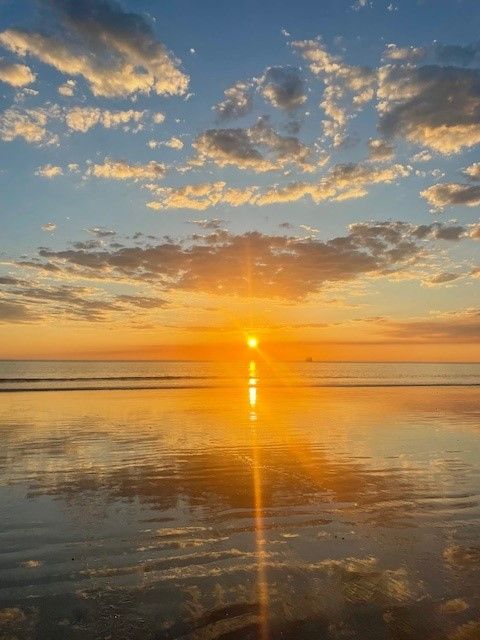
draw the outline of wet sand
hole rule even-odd
[[[480,634],[480,394],[478,388],[261,388],[252,382],[236,388],[1,394],[0,416],[0,638],[230,639],[307,638],[390,640],[478,640]]]

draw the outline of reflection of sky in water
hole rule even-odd
[[[0,411],[0,631],[8,637],[157,638],[308,638],[477,639],[480,635],[480,507],[479,414],[477,389],[338,389],[262,388],[260,368],[252,362],[245,373],[245,385],[234,389],[3,395]]]

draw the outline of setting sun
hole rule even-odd
[[[0,541],[0,638],[84,638],[213,638],[259,640],[326,638],[480,640],[480,455],[480,243],[480,0],[329,0],[206,2],[195,0],[0,0]]]

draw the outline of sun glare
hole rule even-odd
[[[254,336],[249,336],[247,339],[247,344],[250,349],[254,349],[257,348],[258,344],[258,339]]]

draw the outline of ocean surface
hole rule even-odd
[[[157,640],[480,640],[480,365],[458,364],[249,363],[230,365],[210,363],[150,362],[1,362],[0,367],[0,583],[0,639]]]
[[[166,361],[107,361],[0,361],[0,391],[23,390],[137,389],[154,388],[237,387],[245,382],[248,371],[248,363],[187,362]],[[480,364],[444,363],[325,363],[319,362],[271,363],[260,361],[255,363],[258,386],[394,386],[399,385],[414,386],[443,385],[480,386]]]

